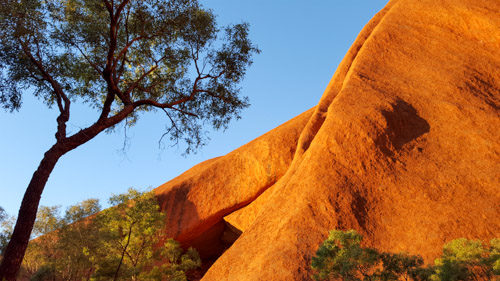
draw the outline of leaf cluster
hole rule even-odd
[[[443,253],[441,257],[435,260],[435,271],[431,276],[431,281],[466,280],[493,280],[493,278],[500,279],[500,269],[498,265],[500,264],[500,244],[498,239],[491,239],[489,246],[484,245],[481,240],[469,240],[464,238],[460,238],[447,243],[443,248]]]
[[[336,230],[333,230],[318,250],[312,260],[312,266],[317,272],[314,278],[317,280],[344,280],[353,281],[364,280],[361,276],[369,274],[370,269],[378,263],[378,251],[368,248],[363,248],[359,245],[362,240],[362,236],[353,230],[345,232]]]
[[[11,216],[0,206],[0,261],[4,250],[8,243],[10,239],[12,233],[15,220],[15,218]]]
[[[487,280],[497,280],[499,276],[500,254],[499,239],[490,240],[490,245],[486,246],[479,240],[456,239],[446,244],[443,249],[443,254],[432,266],[426,265],[421,257],[404,253],[394,253],[380,252],[374,249],[361,246],[362,236],[353,230],[345,231],[333,230],[319,248],[312,260],[311,266],[314,272],[313,279],[318,280],[348,280],[353,281],[378,280],[382,281],[397,280],[432,281]]]

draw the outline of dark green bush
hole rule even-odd
[[[361,246],[362,236],[354,230],[345,231],[333,230],[319,248],[312,260],[311,267],[315,273],[312,277],[317,280],[376,281],[402,280],[425,281],[439,281],[500,280],[500,239],[491,240],[489,246],[485,245],[479,240],[469,240],[462,238],[454,240],[444,245],[442,257],[436,259],[434,265],[424,265],[424,261],[420,256],[410,255],[406,253],[394,253],[380,252],[374,249]]]

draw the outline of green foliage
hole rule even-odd
[[[499,238],[495,238],[490,241],[490,255],[488,260],[487,258],[487,264],[491,266],[493,271],[493,274],[498,275],[500,275],[500,240]]]
[[[478,240],[456,239],[444,245],[442,257],[436,260],[434,266],[424,266],[423,258],[403,253],[381,253],[374,249],[361,247],[362,236],[353,230],[345,231],[334,230],[322,244],[312,259],[311,267],[316,273],[312,276],[316,280],[374,280],[387,281],[392,280],[437,281],[480,280],[497,280],[499,276],[500,252],[500,239],[491,239],[489,247],[485,247],[482,242]]]
[[[428,267],[422,267],[424,263],[423,259],[419,256],[410,255],[406,253],[395,253],[397,254],[383,252],[379,254],[380,266],[373,275],[374,280],[400,280],[402,277],[405,280],[414,280],[418,281],[423,280],[427,280],[433,269]]]
[[[60,210],[60,206],[40,206],[40,207],[37,213],[37,217],[33,228],[32,235],[38,236],[52,232],[58,229],[62,226],[62,221],[59,214]]]
[[[351,281],[363,280],[361,276],[369,273],[369,272],[377,262],[378,253],[375,249],[363,248],[359,245],[362,240],[362,236],[353,230],[345,232],[336,230],[330,232],[326,241],[321,245],[316,254],[317,256],[312,258],[312,268],[318,272],[313,276],[317,280],[326,280],[330,279],[335,280],[347,280]]]
[[[109,203],[115,206],[101,212],[97,219],[101,225],[101,231],[106,237],[101,248],[106,255],[96,255],[94,261],[98,266],[95,274],[96,280],[109,280],[118,275],[125,280],[134,279],[148,271],[148,268],[153,267],[152,260],[160,260],[164,258],[162,254],[162,247],[155,248],[155,246],[161,242],[161,231],[164,225],[164,214],[159,211],[159,206],[153,192],[141,193],[133,189],[129,189],[128,193],[117,195],[110,198]]]
[[[2,230],[0,233],[0,257],[2,253],[4,248],[8,242],[8,239],[9,233],[6,233],[6,231],[2,226]],[[7,215],[4,209],[0,206],[0,224],[3,224],[7,216]]]
[[[8,215],[2,207],[0,207],[0,261],[4,249],[7,245],[12,233],[15,220],[15,218],[11,216]]]
[[[162,231],[165,225],[165,219],[164,214],[160,212],[157,200],[153,192],[140,192],[134,189],[129,189],[127,193],[113,196],[108,200],[112,207],[102,211],[98,199],[90,199],[68,208],[63,216],[59,215],[57,207],[42,207],[37,224],[39,229],[52,231],[30,242],[23,265],[28,276],[33,280],[168,280],[186,280],[185,272],[197,268],[202,264],[200,258],[194,249],[189,249],[185,252],[176,241],[171,239],[163,240]],[[52,230],[54,226],[59,226],[57,230]]]
[[[6,219],[7,215],[4,209],[2,209],[4,208],[0,206],[0,222],[4,221]]]
[[[476,280],[479,278],[485,278],[490,279],[495,274],[494,271],[493,261],[495,258],[494,247],[493,243],[490,248],[485,248],[480,240],[468,240],[464,238],[460,238],[452,241],[444,245],[442,257],[435,260],[436,268],[435,273],[431,276],[431,280],[447,281],[464,280]],[[491,241],[495,244],[495,238]]]
[[[243,78],[254,54],[260,52],[248,38],[248,24],[244,23],[223,27],[218,26],[213,11],[202,7],[197,0],[131,0],[113,1],[91,0],[4,0],[0,8],[0,105],[9,110],[17,110],[21,105],[24,90],[30,89],[49,106],[57,105],[63,116],[70,103],[79,100],[101,110],[107,118],[109,112],[119,117],[120,121],[127,117],[127,125],[133,125],[142,111],[149,111],[155,108],[167,110],[169,120],[173,123],[169,134],[173,140],[185,140],[189,148],[202,144],[201,126],[207,122],[217,129],[226,126],[233,117],[239,118],[239,112],[249,105],[247,99],[239,96],[239,84]],[[126,116],[118,113],[128,111]]]
[[[172,239],[167,239],[162,248],[158,248],[156,258],[165,261],[163,264],[154,266],[149,270],[140,271],[137,276],[131,276],[137,280],[160,280],[183,281],[187,281],[186,274],[187,271],[197,268],[201,266],[201,260],[196,250],[190,248],[186,251],[183,250],[178,242]]]
[[[71,224],[77,222],[97,213],[102,210],[98,199],[88,199],[76,205],[71,206],[66,210],[64,218],[64,224]]]

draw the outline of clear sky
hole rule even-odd
[[[111,134],[103,134],[62,157],[51,174],[42,196],[41,205],[61,205],[63,208],[89,198],[99,198],[104,205],[111,194],[125,192],[128,187],[143,189],[160,185],[202,161],[225,154],[256,138],[317,104],[337,66],[364,25],[386,4],[388,0],[250,0],[200,0],[205,6],[214,10],[221,24],[249,22],[252,39],[263,52],[255,58],[242,85],[242,94],[250,98],[251,107],[243,112],[242,119],[231,123],[226,131],[208,132],[211,139],[208,145],[200,149],[195,155],[181,156],[184,147],[167,147],[160,150],[158,142],[168,121],[160,112],[143,115],[136,126],[127,131],[129,141],[123,153],[124,132],[122,128]],[[56,128],[56,109],[48,109],[41,101],[25,94],[21,111],[12,113],[0,111],[0,204],[10,215],[16,215],[28,183],[44,153],[55,141],[54,135]],[[81,105],[74,104],[71,109],[75,109],[68,125],[69,132],[75,132],[96,119],[96,113]]]

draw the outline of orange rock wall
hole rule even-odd
[[[209,160],[199,164],[178,177],[155,189],[163,211],[167,213],[167,235],[175,238],[188,246],[201,236],[218,236],[222,230],[221,224],[223,217],[243,207],[255,199],[265,190],[276,182],[287,170],[293,158],[298,137],[313,111],[311,109],[253,141],[230,153],[225,156]],[[212,255],[211,251],[205,255]]]
[[[500,51],[500,2],[496,0],[392,0],[362,31],[334,75],[318,106],[225,156],[204,162],[156,190],[163,208],[167,212],[170,235],[187,245],[196,244],[204,245],[212,243],[221,235],[223,219],[243,232],[233,245],[218,258],[202,280],[310,280],[310,258],[331,229],[355,229],[364,235],[367,245],[389,251],[406,251],[413,254],[422,254],[428,263],[438,255],[445,242],[460,237],[487,239],[500,236]]]

